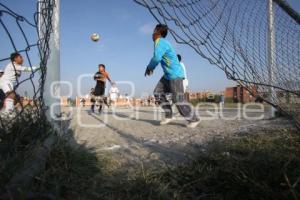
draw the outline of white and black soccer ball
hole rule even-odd
[[[95,33],[94,32],[91,36],[91,40],[95,42],[99,41],[100,37],[99,34]]]

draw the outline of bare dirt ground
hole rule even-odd
[[[234,137],[238,134],[251,134],[251,130],[267,130],[271,131],[280,128],[290,127],[292,125],[286,120],[281,118],[275,119],[269,119],[268,112],[260,112],[256,110],[246,110],[246,112],[252,119],[245,119],[243,111],[235,108],[224,109],[223,114],[226,119],[219,117],[219,113],[214,115],[213,110],[203,109],[199,111],[201,122],[197,128],[191,129],[185,127],[186,121],[180,118],[177,112],[178,120],[168,125],[160,126],[159,123],[160,118],[163,114],[161,110],[153,107],[142,107],[140,108],[127,108],[105,109],[102,114],[98,114],[90,113],[89,108],[64,108],[65,113],[69,113],[70,120],[68,126],[70,132],[72,132],[72,137],[68,140],[73,144],[82,144],[94,151],[100,155],[107,154],[111,155],[120,166],[127,165],[136,165],[141,163],[153,165],[166,163],[173,164],[192,158],[199,149],[205,150],[205,145],[210,141],[230,137]],[[259,120],[254,120],[252,118],[261,116]],[[237,118],[239,111],[241,116]]]

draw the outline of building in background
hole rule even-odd
[[[185,93],[187,100],[192,103],[197,102],[210,102],[219,103],[221,100],[221,96],[224,95],[226,103],[241,103],[256,102],[257,88],[258,87],[254,86],[250,90],[254,96],[251,95],[248,89],[240,85],[233,87],[228,87],[223,91],[217,92],[215,93],[210,91],[196,92],[189,92]],[[117,99],[116,106],[127,106],[131,105],[132,106],[155,106],[156,104],[154,96],[149,96],[141,98],[129,98],[125,96],[119,95],[121,96]],[[84,97],[76,97],[75,104],[76,107],[81,107],[81,103],[82,99],[85,99],[85,106],[89,107],[92,103],[90,98],[88,95]],[[62,106],[70,106],[68,100],[65,96],[61,101]]]
[[[61,96],[61,100],[60,103],[61,101],[61,106],[65,107],[68,106],[69,106],[68,98],[63,96],[62,98]]]
[[[257,87],[255,86],[253,86],[249,88],[239,85],[238,85],[234,87],[227,87],[225,90],[225,100],[226,102],[239,103],[244,103],[255,102],[256,100],[257,91]]]
[[[186,95],[187,100],[190,101],[196,100],[203,101],[207,101],[209,99],[214,98],[215,95],[211,92],[207,91],[203,92],[187,92]]]

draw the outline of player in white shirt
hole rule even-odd
[[[110,100],[110,104],[115,105],[119,96],[119,90],[116,85],[117,84],[113,83],[110,89],[109,94]]]
[[[10,57],[11,62],[5,67],[3,76],[0,79],[0,89],[2,89],[6,96],[4,105],[5,107],[5,111],[6,113],[10,113],[13,111],[15,102],[17,96],[15,92],[15,86],[16,86],[18,81],[17,81],[20,76],[22,71],[29,71],[29,72],[33,71],[37,69],[36,67],[31,68],[22,66],[23,62],[23,57],[18,53],[12,53]]]
[[[177,56],[181,66],[182,66],[184,74],[184,78],[183,82],[184,92],[187,92],[188,86],[188,82],[186,68],[182,61],[182,59],[181,55],[178,54]]]
[[[131,97],[126,93],[125,95],[125,99],[127,108],[129,108],[131,104]]]

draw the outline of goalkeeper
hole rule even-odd
[[[158,83],[154,91],[154,95],[157,102],[162,105],[165,112],[165,119],[161,121],[161,125],[169,124],[174,120],[173,115],[172,108],[169,102],[166,97],[170,92],[172,95],[172,100],[176,105],[179,112],[188,122],[187,127],[191,128],[195,128],[200,123],[199,119],[191,106],[187,104],[185,99],[184,92],[183,81],[184,77],[184,73],[176,54],[175,51],[169,42],[165,39],[168,33],[168,27],[162,24],[158,24],[155,28],[153,33],[152,38],[154,42],[154,54],[151,60],[146,69],[145,76],[151,75],[156,67],[160,62],[163,69],[164,74]]]

